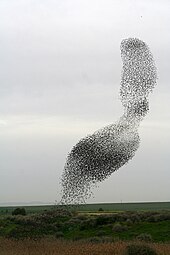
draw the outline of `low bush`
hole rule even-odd
[[[112,237],[108,236],[102,236],[101,239],[102,242],[105,243],[110,243],[114,241],[114,239]]]
[[[81,222],[80,226],[80,230],[83,230],[95,227],[96,225],[96,220],[94,219],[88,219],[86,220]]]
[[[20,207],[17,208],[12,211],[12,215],[14,216],[15,215],[24,215],[22,216],[26,215],[26,211],[25,208],[18,208]]]
[[[154,249],[147,245],[141,244],[129,244],[126,248],[124,254],[125,255],[158,255]]]
[[[112,229],[113,231],[118,233],[121,232],[125,231],[129,228],[125,225],[121,225],[120,223],[116,223],[113,227]]]
[[[151,235],[146,233],[143,233],[139,235],[135,238],[138,240],[147,242],[151,242],[152,240],[152,236]]]
[[[82,221],[87,220],[88,217],[86,215],[82,214],[78,215],[74,218],[81,220]]]
[[[64,237],[64,233],[60,231],[58,231],[57,233],[56,231],[55,237],[58,238],[63,238]]]
[[[96,225],[100,225],[98,226],[103,225],[113,222],[112,221],[112,217],[109,215],[101,215],[97,217],[96,220]]]
[[[157,222],[170,220],[170,213],[165,212],[167,213],[162,213],[154,215],[149,216],[146,220],[146,221],[151,222]]]
[[[137,223],[141,221],[141,216],[138,214],[135,213],[131,215],[131,220],[133,223]]]
[[[100,229],[97,233],[97,236],[104,236],[105,235],[105,231],[101,230]]]
[[[102,241],[101,237],[95,236],[93,237],[91,237],[85,240],[88,242],[94,243],[98,243],[102,242]]]
[[[133,223],[131,219],[127,219],[126,222],[127,225],[129,226],[133,225]]]
[[[100,236],[93,236],[95,237],[91,237],[89,238],[84,240],[84,242],[88,242],[89,244],[89,242],[94,243],[112,243],[114,241],[112,237],[107,236],[103,236],[99,237]]]

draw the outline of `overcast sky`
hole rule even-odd
[[[122,65],[120,54],[120,40],[130,37],[136,37],[146,42],[149,46],[154,56],[159,76],[158,84],[149,98],[150,106],[150,111],[141,124],[139,131],[141,139],[140,147],[132,161],[120,169],[94,190],[94,198],[89,199],[88,202],[105,202],[170,201],[170,169],[169,165],[170,139],[170,83],[169,79],[170,43],[170,1],[162,0],[67,0],[0,0],[0,203],[25,202],[41,201],[47,203],[59,200],[60,187],[59,182],[67,154],[76,143],[83,137],[108,124],[115,123],[124,112],[119,98],[120,76]]]

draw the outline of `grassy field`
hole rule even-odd
[[[24,207],[26,210],[27,214],[40,213],[44,211],[45,211],[49,210],[48,211],[54,208],[56,206],[54,205],[45,205],[41,206],[6,206],[0,207],[0,215],[11,215],[13,210],[18,207]]]
[[[98,211],[100,207],[101,208],[105,211],[147,211],[145,210],[149,211],[166,210],[170,210],[170,202],[147,202],[143,203],[112,203],[94,204],[89,204],[83,205],[78,208],[79,211],[91,211],[89,212]]]
[[[106,237],[115,240],[133,240],[142,235],[142,240],[146,240],[157,242],[170,242],[170,211],[128,211],[109,213],[101,212],[90,214],[85,212],[81,213],[74,211],[73,212],[65,210],[58,209],[35,214],[29,214],[24,216],[20,215],[12,216],[5,215],[0,217],[0,236],[8,238],[41,238],[51,236],[58,238],[63,238],[66,240],[79,240],[92,238],[96,238],[99,240]]]
[[[79,211],[86,212],[97,212],[101,207],[105,212],[128,211],[153,211],[166,210],[170,210],[170,202],[147,202],[143,203],[109,203],[93,204],[89,204],[81,205],[75,209]],[[56,205],[44,205],[42,206],[20,206],[25,208],[28,214],[36,213],[40,213],[44,211],[48,211],[52,209],[55,209]],[[18,206],[10,206],[6,207],[0,207],[0,215],[11,215],[12,211]]]
[[[11,214],[15,207],[9,207],[1,208],[0,223],[0,255],[38,255],[42,254],[51,255],[99,255],[124,255],[124,251],[129,243],[141,243],[146,244],[150,247],[154,248],[158,255],[170,255],[170,216],[169,203],[139,203],[135,204],[103,204],[87,205],[76,208],[72,208],[72,211],[57,207],[51,206],[33,206],[25,207],[27,215],[18,215],[12,216]]]

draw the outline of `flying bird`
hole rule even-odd
[[[146,43],[136,38],[123,39],[120,46],[122,61],[123,63],[120,86],[120,97],[124,110],[123,114],[115,124],[111,124],[98,130],[91,135],[89,135],[79,141],[72,149],[67,158],[63,173],[61,182],[62,186],[62,193],[61,204],[75,204],[84,203],[88,197],[92,194],[92,188],[98,183],[103,181],[111,175],[115,171],[127,163],[134,155],[139,146],[140,140],[138,132],[138,128],[140,123],[147,113],[149,109],[148,96],[155,86],[157,78],[157,73],[152,54]]]

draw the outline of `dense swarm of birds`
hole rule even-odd
[[[128,162],[134,155],[139,146],[140,139],[138,133],[138,127],[142,119],[147,113],[149,109],[148,96],[154,87],[156,83],[157,76],[156,69],[153,58],[148,46],[142,41],[136,38],[130,38],[122,41],[120,46],[123,65],[120,87],[120,96],[122,104],[124,108],[124,112],[116,124],[109,125],[80,140],[72,149],[67,158],[61,181],[62,187],[62,197],[60,203],[63,204],[80,204],[85,202],[89,198],[92,193],[92,188],[98,183],[103,181],[122,166]]]

